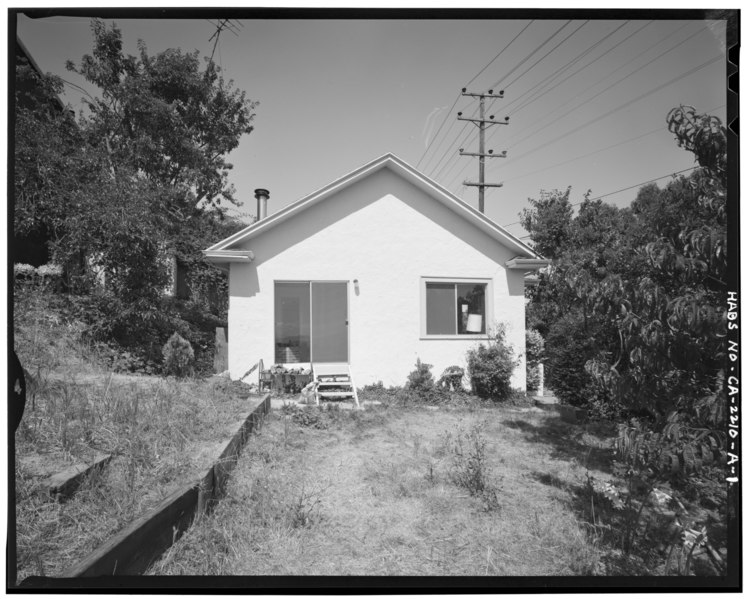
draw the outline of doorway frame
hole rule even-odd
[[[340,363],[351,364],[351,298],[350,300],[351,289],[350,280],[340,279],[273,279],[274,288],[273,301],[273,321],[275,324],[275,310],[276,284],[281,283],[281,284],[292,283],[307,284],[309,296],[310,350],[310,364],[316,363],[312,358],[314,354],[313,350],[314,342],[312,334],[312,284],[315,283],[344,283],[346,286],[346,359],[339,362],[318,362],[322,364],[327,363]],[[276,337],[275,325],[274,323],[273,340],[273,356],[275,357],[275,351],[277,342]]]

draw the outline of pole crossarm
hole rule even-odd
[[[504,117],[504,121],[494,121],[494,115],[489,115],[489,119],[485,119],[485,98],[504,98],[504,90],[500,90],[498,94],[494,94],[494,90],[490,89],[487,93],[469,93],[465,87],[461,91],[462,96],[470,96],[479,100],[479,118],[462,117],[462,112],[457,113],[458,120],[471,122],[479,128],[479,145],[478,152],[465,152],[461,147],[459,151],[460,156],[474,156],[479,158],[479,182],[464,181],[462,185],[478,187],[478,211],[484,213],[484,207],[485,187],[502,187],[503,183],[484,183],[485,165],[485,158],[503,158],[507,156],[507,151],[494,155],[492,150],[485,152],[485,132],[488,126],[498,124],[509,125],[509,116]]]
[[[488,153],[484,153],[466,152],[461,148],[458,153],[462,156],[487,157],[492,158],[507,158],[507,153],[508,152],[504,151],[498,154]]]
[[[466,96],[482,98],[504,98],[504,94],[502,90],[499,94],[493,94],[492,91],[494,90],[490,90],[490,92],[485,94],[477,93],[465,92],[461,92],[461,96]]]
[[[495,183],[475,182],[465,181],[464,180],[463,185],[467,186],[488,187],[503,187],[503,183]]]
[[[489,119],[480,119],[470,118],[459,116],[457,118],[458,120],[469,121],[476,123],[487,124],[492,125],[496,124],[507,125],[509,124],[509,117],[506,117],[505,121],[496,121]]]

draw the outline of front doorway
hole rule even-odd
[[[312,281],[303,282],[275,282],[274,297],[275,343],[275,363],[349,363],[348,318],[348,282]]]

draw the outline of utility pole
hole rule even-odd
[[[479,98],[479,118],[477,119],[462,117],[462,112],[458,112],[458,120],[469,121],[479,127],[479,149],[478,153],[465,152],[462,148],[459,150],[460,156],[475,156],[479,157],[479,182],[464,181],[462,185],[478,187],[479,193],[479,212],[484,213],[484,193],[486,187],[502,187],[504,183],[486,183],[484,180],[485,168],[485,158],[505,158],[507,154],[506,150],[497,155],[493,154],[493,150],[485,151],[485,131],[488,126],[499,124],[504,125],[509,124],[509,117],[505,117],[504,122],[500,121],[494,121],[494,115],[490,115],[489,120],[485,120],[485,98],[504,98],[504,90],[495,95],[491,89],[485,94],[470,93],[464,88],[463,88],[461,94],[465,96],[475,97]]]

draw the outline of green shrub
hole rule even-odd
[[[435,391],[435,382],[431,371],[432,365],[422,362],[417,357],[416,365],[416,369],[409,374],[407,380],[405,387],[406,390],[416,394],[421,398],[426,398]]]
[[[543,338],[537,330],[533,329],[528,329],[526,332],[526,359],[528,363],[538,364],[543,361],[544,355],[545,343]]]
[[[164,373],[168,375],[171,374],[182,377],[192,373],[194,364],[194,353],[191,344],[176,332],[170,338],[163,347],[164,367]]]
[[[526,387],[529,392],[536,391],[539,387],[541,382],[538,367],[543,359],[544,349],[544,339],[536,329],[526,329]]]
[[[551,326],[546,341],[546,351],[547,383],[562,403],[578,407],[585,407],[596,401],[601,401],[603,392],[585,368],[585,363],[598,355],[598,346],[594,334],[594,326],[591,322],[587,332],[581,315],[569,314],[560,319]]]
[[[358,390],[358,394],[360,402],[366,401],[371,402],[376,402],[385,405],[396,405],[406,403],[405,397],[408,395],[402,387],[385,387],[382,381],[378,381],[377,383],[366,385]]]
[[[518,361],[514,356],[512,349],[506,342],[504,327],[500,327],[492,336],[487,345],[481,343],[477,348],[469,350],[467,355],[468,371],[473,391],[478,397],[495,401],[502,401],[507,399],[512,395],[511,376]]]

